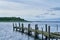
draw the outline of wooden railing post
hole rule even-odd
[[[35,38],[38,38],[38,34],[37,29],[38,31],[38,25],[36,23],[35,28]]]
[[[45,24],[45,30],[47,33],[47,24]],[[47,36],[45,36],[45,40],[47,40]]]
[[[48,26],[48,32],[49,36],[48,40],[50,40],[50,26]]]
[[[22,22],[22,33],[24,33],[24,24]]]
[[[32,35],[32,31],[30,30],[31,28],[29,23],[28,26],[28,35]]]

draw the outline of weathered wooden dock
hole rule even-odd
[[[41,34],[42,34],[42,38],[41,40],[45,39],[43,40],[45,40],[49,39],[47,40],[53,39],[51,40],[56,39],[56,40],[60,39],[60,34],[50,32],[50,26],[47,26],[47,23],[45,26],[45,31],[43,31],[43,27],[41,31],[40,29],[39,31],[38,24],[35,25],[35,29],[32,29],[30,24],[28,24],[28,29],[26,26],[25,28],[23,23],[21,24],[20,25],[20,22],[18,27],[16,23],[13,23],[13,31],[17,31],[23,33],[24,33],[35,38],[39,38],[38,35]],[[32,33],[33,31],[35,35],[32,35]],[[44,35],[45,37],[44,39],[43,37]],[[21,25],[22,25],[23,26],[19,26]]]

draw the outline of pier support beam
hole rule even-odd
[[[28,35],[32,35],[32,31],[30,30],[31,28],[29,23],[28,26]]]
[[[20,24],[19,22],[19,26],[20,28]]]
[[[24,33],[24,24],[22,22],[22,33]]]
[[[18,30],[17,27],[17,23],[15,23],[16,31]]]
[[[43,27],[42,30],[42,40],[44,40],[43,37]]]
[[[50,40],[50,26],[48,26],[48,32],[49,36],[48,40]]]
[[[38,31],[37,33],[38,28],[38,24],[36,24],[35,27],[35,38],[38,38]]]
[[[19,33],[21,31],[20,22],[19,24]]]
[[[47,24],[45,24],[45,32],[47,32]],[[47,36],[45,36],[45,40],[47,40]]]
[[[14,22],[13,25],[13,32],[15,30],[14,26]]]

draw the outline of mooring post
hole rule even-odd
[[[28,25],[28,35],[31,35],[32,33],[31,29],[30,31],[31,28],[29,23]]]
[[[24,24],[22,22],[22,33],[24,33]]]
[[[38,31],[37,33],[38,28],[38,24],[36,24],[35,27],[35,38],[38,38]]]
[[[45,30],[47,33],[47,24],[45,24]],[[45,40],[47,40],[47,36],[45,36]]]
[[[42,29],[42,40],[43,40],[43,27]]]
[[[13,32],[15,28],[14,27],[14,22],[13,25]]]
[[[48,26],[48,33],[49,35],[48,40],[50,40],[50,26]]]

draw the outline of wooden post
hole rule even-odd
[[[45,24],[45,30],[47,33],[47,24]],[[47,40],[47,36],[46,35],[45,40]]]
[[[58,33],[58,24],[57,26],[57,35]],[[58,40],[58,38],[55,39]]]
[[[48,40],[50,40],[50,26],[48,26],[48,32],[49,36]]]
[[[55,39],[58,40],[58,38]]]
[[[19,26],[20,28],[20,24],[19,22]]]
[[[17,24],[15,22],[16,32],[17,30]]]
[[[24,33],[24,24],[22,22],[22,33]]]
[[[19,24],[19,33],[21,31],[20,22]]]
[[[14,27],[14,22],[13,25],[13,32],[15,28]]]
[[[17,24],[15,22],[15,27],[17,27]]]
[[[43,27],[42,29],[42,40],[43,40]]]
[[[32,35],[32,32],[30,30],[31,28],[29,23],[28,26],[28,35]]]
[[[38,34],[37,29],[38,31],[38,25],[36,23],[35,28],[35,38],[38,38]]]
[[[53,38],[51,39],[53,40]]]

